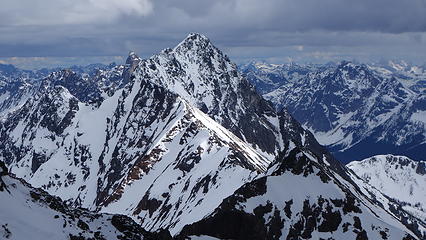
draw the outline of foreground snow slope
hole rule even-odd
[[[59,198],[51,196],[42,190],[33,188],[24,181],[11,176],[0,176],[0,235],[1,239],[32,239],[36,240],[55,239],[161,239],[166,239],[168,234],[166,232],[159,234],[150,233],[144,230],[128,217],[120,215],[101,214],[95,213],[82,209],[77,209],[69,207]]]

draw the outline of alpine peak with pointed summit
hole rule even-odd
[[[416,239],[424,237],[425,228],[421,221],[402,209],[395,212],[388,211],[382,203],[364,191],[364,186],[357,185],[358,178],[317,142],[312,133],[306,130],[285,109],[279,112],[255,90],[254,86],[239,72],[236,65],[203,35],[192,33],[173,49],[167,49],[147,59],[140,58],[131,52],[125,64],[97,71],[92,74],[68,73],[55,71],[43,79],[43,88],[32,87],[33,95],[27,95],[5,108],[0,135],[0,158],[15,175],[76,207],[83,207],[95,212],[128,215],[148,231],[166,229],[177,239],[203,235],[223,239],[306,239],[315,238],[358,239]],[[89,95],[85,92],[90,85],[96,95]],[[224,226],[225,220],[234,227]],[[376,195],[382,200],[388,198],[382,195]]]

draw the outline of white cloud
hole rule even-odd
[[[295,49],[298,51],[303,51],[304,50],[304,46],[302,45],[299,45],[295,46]]]

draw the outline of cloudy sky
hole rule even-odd
[[[142,56],[147,57],[167,47],[172,47],[182,40],[189,32],[199,32],[204,34],[233,59],[238,62],[254,59],[275,62],[297,61],[295,62],[341,60],[376,61],[392,59],[402,59],[421,64],[426,63],[426,0],[220,0],[1,0],[0,17],[0,63],[12,63],[28,66],[44,64],[79,63],[121,61],[130,50],[134,50]]]

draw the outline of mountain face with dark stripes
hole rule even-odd
[[[267,90],[263,92],[263,96],[274,103],[275,107],[279,109],[286,108],[303,126],[311,131],[322,145],[326,145],[331,152],[340,160],[345,163],[355,160],[361,160],[378,154],[391,154],[404,155],[416,160],[425,160],[426,143],[426,102],[423,85],[426,74],[422,67],[412,66],[402,67],[393,63],[385,66],[370,65],[347,62],[341,62],[340,64],[312,65],[301,67],[295,64],[283,65],[253,64],[242,69],[256,87]],[[269,84],[269,88],[265,89],[265,84]]]
[[[63,199],[70,207],[83,207],[99,213],[120,214],[129,216],[145,230],[153,232],[166,228],[176,239],[204,235],[219,238],[286,239],[309,239],[313,237],[367,239],[417,239],[422,229],[404,225],[396,215],[380,206],[370,195],[366,195],[353,179],[351,172],[318,143],[312,133],[308,131],[285,110],[277,112],[271,104],[260,96],[232,62],[203,35],[191,34],[173,49],[167,49],[147,59],[141,59],[132,52],[124,65],[111,66],[88,74],[68,69],[55,71],[36,83],[33,94],[5,114],[0,126],[0,158],[11,172],[29,183]],[[230,219],[236,228],[233,232],[223,225],[223,219]],[[241,222],[253,232],[235,226]]]

